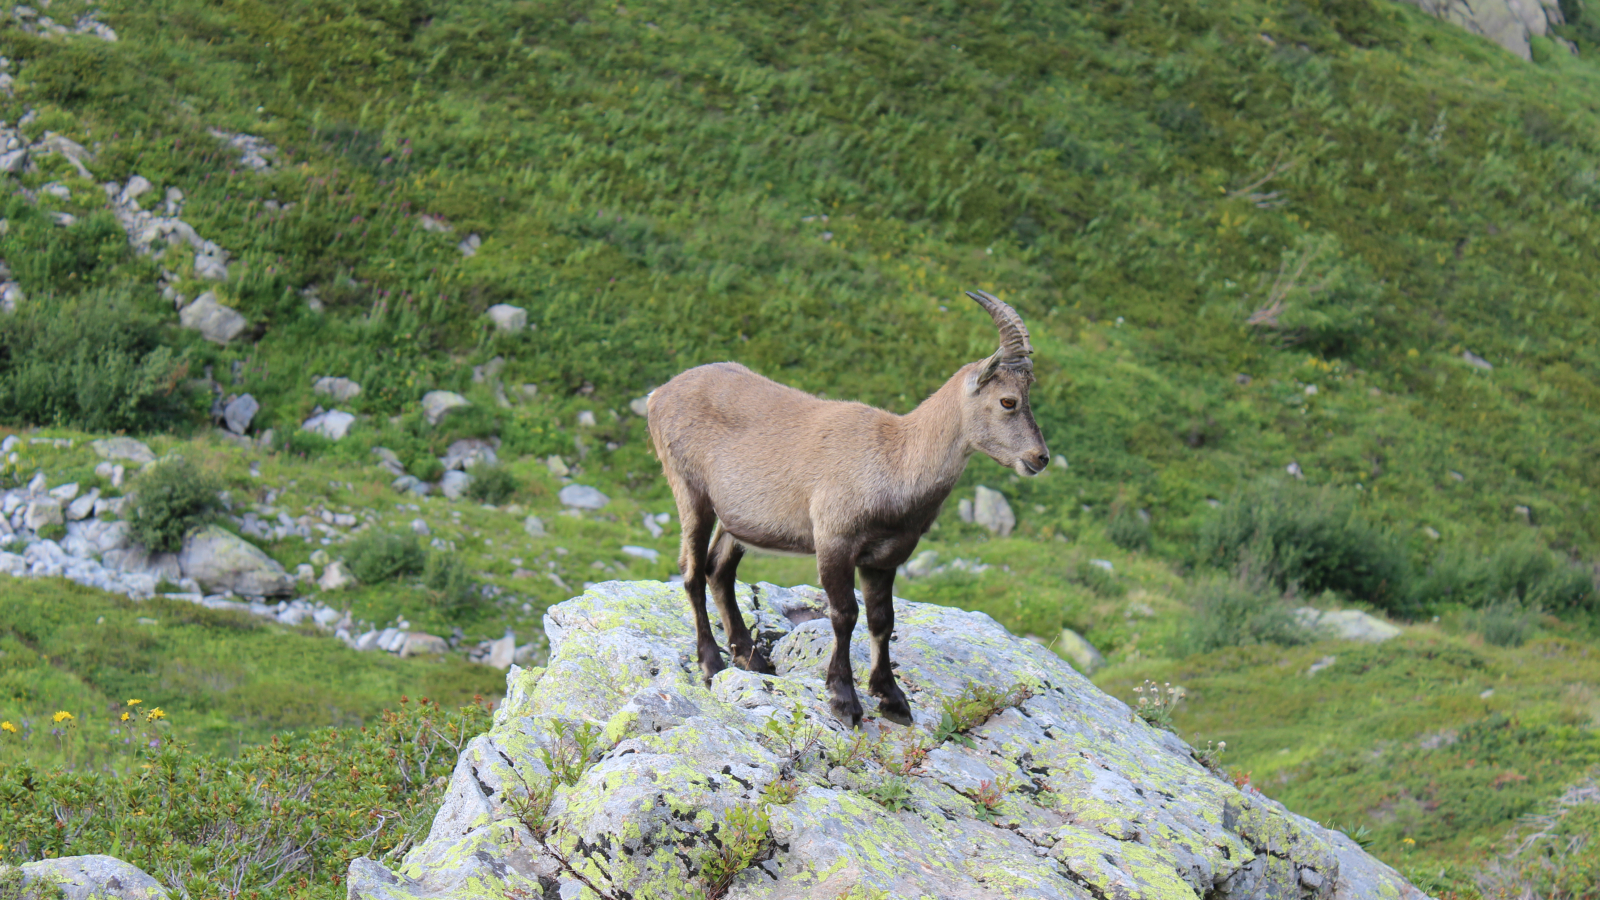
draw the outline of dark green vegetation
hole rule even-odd
[[[90,181],[54,155],[21,182],[69,185],[73,200],[8,201],[0,250],[31,299],[0,323],[0,423],[183,432],[203,424],[211,395],[187,384],[206,368],[264,404],[256,425],[288,437],[257,483],[210,457],[236,495],[299,478],[293,501],[390,509],[368,451],[380,444],[429,481],[451,440],[498,435],[508,478],[479,471],[478,500],[523,503],[545,516],[551,538],[523,541],[517,517],[464,504],[458,553],[376,552],[393,573],[347,595],[356,615],[490,637],[567,595],[540,566],[561,565],[568,581],[669,572],[673,533],[652,542],[632,523],[671,504],[628,401],[690,364],[730,358],[802,388],[908,410],[961,364],[993,350],[992,329],[958,292],[983,286],[1023,312],[1039,349],[1033,407],[1053,450],[1072,465],[1024,482],[978,459],[957,491],[997,485],[1018,509],[1018,533],[1001,541],[947,513],[926,546],[991,566],[901,584],[904,596],[984,610],[1019,633],[1079,629],[1118,664],[1101,679],[1125,698],[1146,677],[1188,686],[1176,725],[1218,740],[1262,788],[1317,819],[1370,828],[1381,857],[1466,894],[1493,840],[1593,765],[1594,562],[1600,547],[1600,113],[1594,4],[1563,3],[1577,59],[1536,40],[1533,65],[1404,5],[1375,0],[1045,4],[626,5],[500,0],[291,0],[282,3],[112,0],[97,7],[122,40],[45,40],[0,30],[18,85],[0,115],[98,147]],[[128,251],[97,184],[135,174],[186,192],[185,220],[235,255],[227,284],[197,282],[186,247],[155,261]],[[1287,610],[1305,603],[1366,606],[1439,627],[1369,651],[1303,641]],[[211,287],[253,325],[225,349],[179,330],[155,283],[164,266],[187,297]],[[365,388],[346,408],[368,417],[341,443],[294,431],[313,406],[312,375],[347,374]],[[559,453],[617,502],[603,517],[558,521],[540,456]],[[206,130],[257,133],[280,148],[270,172],[252,173]],[[430,428],[415,402],[429,389],[460,390],[476,405]],[[527,308],[533,328],[514,337],[493,332],[481,314],[500,301]],[[747,577],[813,581],[809,562],[757,560]],[[501,585],[532,601],[527,616],[486,600],[476,583]],[[470,370],[501,355],[509,409]],[[658,565],[614,557],[623,541],[666,551]],[[358,695],[371,675],[329,674],[316,682]],[[294,542],[267,548],[286,563],[303,562],[308,548]],[[294,725],[341,721],[316,702]],[[371,686],[365,716],[400,686]],[[57,0],[50,13],[65,22],[83,5]],[[470,232],[484,241],[469,259],[455,245]],[[418,227],[423,213],[452,225],[448,234]],[[63,229],[44,214],[59,208],[79,218]],[[1441,729],[1457,742],[1421,749]]]
[[[219,482],[186,458],[176,457],[159,463],[140,475],[135,486],[136,497],[129,520],[130,534],[134,540],[153,551],[172,552],[180,549],[187,534],[210,519],[221,507],[218,497]]]

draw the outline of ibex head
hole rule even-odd
[[[1049,463],[1049,453],[1029,406],[1029,388],[1034,379],[1030,355],[1033,351],[1027,330],[1018,314],[1007,304],[982,290],[967,294],[989,313],[999,331],[1000,345],[994,355],[970,368],[963,406],[963,420],[971,445],[1005,466],[1025,475],[1038,475]]]

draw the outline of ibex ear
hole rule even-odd
[[[986,359],[981,367],[969,381],[969,388],[971,393],[975,393],[990,381],[997,373],[1000,363],[1000,354],[997,353]]]

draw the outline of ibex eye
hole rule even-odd
[[[1000,401],[1003,408],[1010,410],[1015,409],[1017,405],[1017,401],[1012,398],[1004,398]]]

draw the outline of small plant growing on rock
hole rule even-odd
[[[1159,685],[1151,680],[1146,680],[1141,686],[1135,687],[1134,691],[1138,697],[1133,711],[1136,716],[1154,727],[1172,730],[1172,714],[1187,694],[1182,686],[1172,686],[1170,682]]]
[[[979,787],[971,796],[976,806],[975,815],[980,821],[991,823],[998,817],[1006,794],[1014,787],[1009,777],[1003,776],[997,781],[982,780]]]
[[[884,767],[892,773],[899,776],[913,775],[925,760],[930,750],[928,745],[919,740],[913,739],[897,747],[892,747],[886,744],[879,747],[879,760]],[[898,750],[898,756],[892,751]]]
[[[816,725],[807,720],[804,710],[797,702],[787,718],[775,715],[767,721],[764,727],[763,741],[772,751],[785,758],[787,767],[803,768],[806,756],[820,748],[821,744],[820,732]]]
[[[709,898],[715,900],[724,896],[734,877],[752,864],[769,847],[770,817],[765,805],[731,807],[713,845],[703,851],[700,860],[700,872]]]
[[[46,540],[59,541],[67,536],[67,531],[66,526],[61,523],[49,523],[40,527],[37,533],[40,538]]]
[[[783,777],[770,782],[763,787],[762,796],[762,803],[770,805],[787,805],[797,798],[802,791],[802,785],[793,777]]]
[[[1221,777],[1226,777],[1222,762],[1222,757],[1227,747],[1226,741],[1216,742],[1208,740],[1204,749],[1196,747],[1193,750],[1193,758],[1212,773]]]
[[[1003,709],[1020,705],[1032,696],[1032,690],[1025,684],[1015,684],[1004,690],[968,681],[959,697],[945,699],[941,706],[941,720],[933,735],[935,745],[950,740],[970,748],[975,745],[965,733],[982,724]]]
[[[861,793],[891,812],[909,809],[912,795],[904,778],[899,776],[889,776]]]
[[[187,534],[207,522],[221,507],[217,494],[220,487],[214,478],[186,459],[177,458],[156,464],[136,480],[136,498],[129,521],[130,535],[134,541],[155,552],[174,552],[180,549]]]

